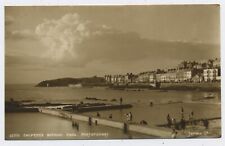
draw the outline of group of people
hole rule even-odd
[[[125,113],[127,121],[132,121],[133,117],[132,113],[130,112],[126,114]],[[101,117],[100,113],[98,111],[96,115],[97,117]],[[113,117],[111,113],[110,113],[108,117],[109,119],[113,119],[111,118]]]
[[[166,120],[167,118],[167,126],[170,128],[172,128],[171,138],[176,138],[178,133],[176,130],[180,129],[184,130],[186,127],[186,122],[184,118],[184,110],[182,106],[181,109],[181,118],[180,122],[177,123],[176,119],[175,118],[171,118],[170,114],[168,114]],[[192,114],[193,116],[193,111]]]
[[[167,126],[171,128],[178,129],[183,129],[183,131],[186,127],[187,121],[185,121],[184,113],[184,109],[185,108],[181,107],[181,117],[180,122],[177,123],[176,119],[175,118],[171,118],[170,114],[167,115]],[[194,112],[192,111],[189,115],[189,123],[193,124],[195,123],[194,120]]]
[[[203,125],[207,130],[209,126],[209,121],[207,119],[197,120],[194,119],[194,113],[192,110],[188,117],[188,120],[185,120],[184,112],[184,108],[182,106],[181,108],[181,118],[179,122],[177,122],[175,118],[171,118],[170,114],[167,114],[167,118],[166,116],[167,122],[167,126],[170,128],[172,128],[172,136],[170,137],[175,138],[176,138],[177,132],[176,130],[184,130],[186,129],[186,125],[188,124],[192,125],[196,125],[198,122],[202,122]]]
[[[125,114],[126,118],[126,121],[130,122],[133,121],[133,116],[132,112],[127,113]],[[140,123],[142,125],[148,125],[147,121],[143,120],[141,120]],[[112,114],[109,114],[108,118],[111,119],[112,119],[113,115],[112,117]],[[100,113],[98,111],[96,115],[98,117],[100,117]]]
[[[75,129],[79,130],[79,123],[76,122],[72,120],[72,127],[77,128]]]
[[[100,113],[98,111],[96,115],[97,117],[101,117]],[[108,118],[111,119],[112,119],[112,114],[109,114]]]
[[[127,121],[132,121],[133,117],[132,113],[130,112],[126,114],[126,117]]]

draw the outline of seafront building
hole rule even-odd
[[[105,79],[107,83],[114,84],[123,84],[134,83],[136,81],[137,75],[135,75],[132,73],[128,73],[124,75],[123,74],[111,75],[105,75]]]
[[[220,59],[216,58],[217,59],[211,59],[206,62],[200,63],[194,61],[192,62],[184,61],[180,64],[174,69],[169,69],[166,71],[158,69],[157,71],[148,71],[139,73],[136,75],[132,73],[128,73],[124,75],[120,74],[116,75],[105,75],[105,79],[107,83],[112,84],[120,84],[141,83],[154,83],[158,82],[163,83],[171,83],[192,82],[196,83],[205,82],[211,82],[220,81],[221,79],[220,63]]]
[[[136,80],[137,82],[142,83],[154,83],[156,80],[156,72],[154,71],[151,71],[147,72],[143,72],[138,74],[137,76],[138,76]]]
[[[219,69],[217,68],[212,68],[210,69],[204,69],[203,72],[204,80],[205,82],[209,82],[210,80],[210,82],[220,80]]]
[[[173,82],[182,82],[191,81],[192,75],[193,75],[193,71],[191,70],[183,69],[181,70],[170,70],[165,73],[156,74],[156,81],[159,82],[166,82],[164,83]]]
[[[176,76],[176,81],[179,82],[185,82],[189,81],[190,82],[194,74],[193,75],[193,70],[188,69],[184,69],[182,70],[178,70]]]

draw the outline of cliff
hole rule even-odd
[[[80,78],[64,78],[49,80],[42,81],[35,86],[38,87],[60,87],[67,86],[71,85],[82,84],[82,86],[104,86],[105,84],[105,79],[102,77],[98,77],[94,76],[96,77]]]

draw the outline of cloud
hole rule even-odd
[[[48,61],[46,59],[35,56],[19,56],[11,55],[7,55],[6,54],[5,59],[6,66],[10,66],[25,65],[32,65],[34,66],[39,65],[43,65],[48,63]]]
[[[38,38],[36,37],[34,32],[33,31],[29,29],[15,30],[11,30],[10,25],[14,24],[15,20],[14,17],[10,16],[6,16],[5,19],[5,38],[7,39],[20,40],[27,39],[31,40],[36,39]]]
[[[86,39],[84,43],[81,44],[79,50],[77,51],[81,60],[88,62],[92,61],[97,60],[101,61],[105,63],[116,62],[122,62],[133,63],[142,60],[147,60],[152,63],[148,64],[155,64],[159,62],[168,65],[175,60],[192,60],[205,59],[220,55],[219,54],[219,46],[215,45],[205,44],[200,43],[182,42],[153,40],[142,38],[136,33],[115,32],[111,31],[113,32],[103,33],[100,35]]]
[[[64,67],[83,68],[96,65],[96,69],[100,63],[101,67],[107,69],[107,67],[112,66],[120,68],[129,67],[131,69],[136,67],[141,68],[142,64],[150,64],[144,68],[151,68],[159,66],[171,66],[171,63],[175,64],[183,60],[191,60],[208,59],[215,56],[219,56],[220,52],[219,46],[200,43],[194,43],[176,40],[170,41],[151,40],[143,38],[137,33],[131,32],[124,32],[114,29],[110,26],[93,24],[91,21],[85,20],[76,13],[73,14],[67,14],[56,20],[46,20],[37,26],[35,30],[36,38],[31,30],[15,31],[10,33],[11,38],[17,39],[38,38],[45,44],[46,48],[44,51],[42,56],[33,53],[34,56],[6,56],[6,64],[9,65],[20,66],[18,65],[37,66],[38,68],[45,67]]]
[[[110,29],[111,28],[105,25],[96,25],[87,20],[83,20],[80,16],[79,14],[75,13],[72,14],[67,14],[57,20],[46,20],[42,23],[37,26],[35,31],[42,41],[48,48],[47,52],[46,52],[45,56],[53,59],[57,61],[57,60],[61,60],[68,57],[77,58],[78,58],[77,53],[80,44],[86,39],[93,36],[100,35],[102,34],[102,31],[106,31]]]
[[[13,24],[14,20],[15,19],[11,16],[6,16],[5,19],[5,25],[7,26]]]
[[[20,40],[23,39],[36,39],[36,37],[33,31],[28,29],[18,30],[11,30],[9,26],[13,24],[14,24],[15,20],[14,17],[10,16],[7,15],[5,18],[5,38],[8,39]]]
[[[139,34],[132,32],[124,32],[116,30],[110,27],[111,26],[93,24],[90,20],[84,20],[78,13],[74,13],[72,14],[67,14],[59,19],[55,20],[46,20],[42,23],[37,26],[35,32],[40,37],[42,41],[47,47],[46,54],[45,52],[44,57],[54,60],[58,64],[72,66],[84,66],[93,61],[104,62],[114,62],[125,61],[130,62],[147,59],[151,61],[156,61],[160,62],[164,60],[174,59],[179,60],[177,59],[184,60],[182,59],[191,60],[202,58],[210,58],[210,56],[214,56],[219,55],[219,46],[205,44],[199,43],[195,43],[184,41],[175,40],[171,41],[167,41],[151,40],[142,38]]]
[[[32,31],[28,29],[23,29],[25,30],[16,30],[12,31],[6,30],[6,34],[4,35],[6,35],[6,39],[23,40],[22,39],[36,40],[37,38],[34,33],[33,31],[32,33]]]
[[[76,57],[75,51],[77,46],[78,45],[82,42],[84,38],[88,37],[90,32],[86,25],[87,25],[88,21],[86,21],[82,20],[78,14],[74,13],[75,14],[68,14],[57,20],[46,20],[41,24],[37,26],[35,31],[37,35],[41,38],[42,42],[47,46],[49,50],[47,52],[45,56],[47,56],[53,59],[57,60],[61,59],[66,55],[68,55],[72,57]]]

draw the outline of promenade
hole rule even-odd
[[[130,123],[124,123],[120,121],[117,121],[100,118],[86,116],[84,115],[76,114],[65,111],[60,110],[56,109],[43,108],[39,108],[39,112],[46,114],[47,114],[64,118],[71,120],[71,124],[73,120],[78,121],[83,121],[90,125],[98,123],[97,124],[111,127],[116,128],[118,128],[124,131],[125,132],[131,131],[149,135],[158,137],[159,138],[171,138],[171,132],[169,129],[165,128],[158,127],[144,126],[138,124]]]

